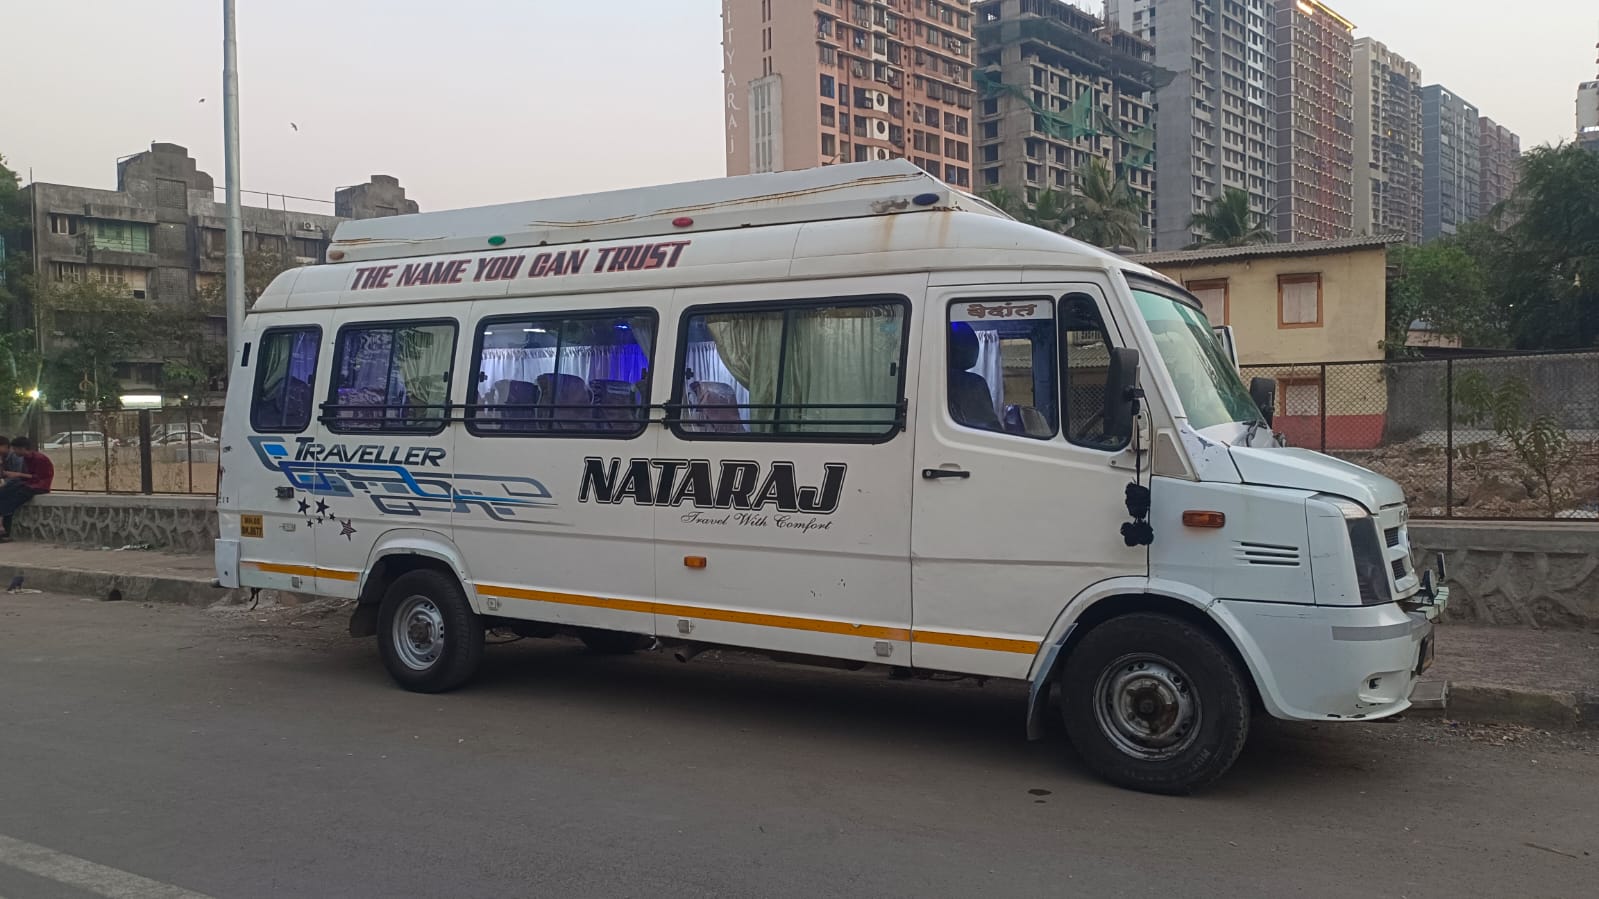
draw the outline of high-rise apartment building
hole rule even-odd
[[[1478,119],[1479,141],[1479,181],[1477,209],[1479,215],[1486,215],[1498,204],[1508,199],[1519,184],[1520,137],[1485,115]]]
[[[973,46],[971,0],[722,0],[727,173],[731,175],[810,168],[828,164],[905,157],[949,183],[969,189],[972,184]]]
[[[1423,86],[1424,217],[1423,237],[1428,240],[1456,232],[1458,226],[1477,217],[1479,213],[1480,174],[1478,109],[1440,84]]]
[[[1247,191],[1254,211],[1264,214],[1272,207],[1277,179],[1275,156],[1273,0],[1193,0],[1183,3],[1149,0],[1106,0],[1108,22],[1153,44],[1155,65],[1176,77],[1155,91],[1155,247],[1178,250],[1203,236],[1189,225],[1194,214],[1206,211],[1227,187]]]
[[[1354,231],[1367,236],[1397,236],[1411,242],[1421,241],[1423,218],[1423,156],[1421,74],[1419,68],[1371,37],[1363,37],[1354,41],[1355,155],[1353,171],[1354,199]]]
[[[1151,116],[1154,89],[1172,78],[1153,64],[1154,46],[1128,32],[1106,27],[1106,21],[1063,0],[984,0],[973,5],[977,20],[979,96],[976,147],[977,188],[984,190],[1003,188],[1032,202],[1043,189],[1069,193],[1076,187],[1076,171],[1097,158],[1114,174],[1121,175],[1144,206],[1143,225],[1147,233],[1152,225],[1155,138]]]
[[[1578,90],[1576,120],[1577,126],[1576,138],[1579,145],[1594,152],[1599,152],[1599,80],[1581,83]]]
[[[1276,37],[1276,88],[1277,184],[1275,209],[1279,242],[1343,238],[1354,233],[1354,137],[1353,24],[1318,0],[1296,0],[1277,4],[1275,15]]]

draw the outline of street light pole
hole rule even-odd
[[[242,238],[242,205],[240,189],[239,136],[239,110],[235,8],[235,0],[223,0],[224,42],[224,123],[226,202],[226,251],[225,284],[228,370],[237,364],[245,309],[243,243]]]

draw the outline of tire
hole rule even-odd
[[[578,636],[590,651],[599,654],[615,655],[628,654],[650,645],[651,639],[645,636],[623,632],[600,630],[584,630]]]
[[[473,612],[462,589],[454,577],[435,570],[423,569],[404,573],[388,587],[380,608],[377,632],[381,660],[392,678],[407,690],[424,693],[446,692],[464,684],[476,673],[485,652],[485,627],[482,618]]]
[[[1226,773],[1238,757],[1247,738],[1251,715],[1250,691],[1244,676],[1229,650],[1203,629],[1177,618],[1157,613],[1135,613],[1108,620],[1085,634],[1066,661],[1058,694],[1069,739],[1090,769],[1106,781],[1125,788],[1161,794],[1186,794],[1212,783]]]

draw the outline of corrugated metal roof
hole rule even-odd
[[[1127,257],[1132,261],[1148,266],[1156,266],[1168,264],[1199,263],[1240,259],[1291,256],[1316,255],[1354,250],[1382,248],[1401,239],[1396,237],[1356,237],[1282,244],[1260,244],[1235,247],[1218,247],[1140,254]]]

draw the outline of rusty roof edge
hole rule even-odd
[[[1185,250],[1155,252],[1128,256],[1129,260],[1148,266],[1179,263],[1220,261],[1238,259],[1316,255],[1359,250],[1385,248],[1390,244],[1402,242],[1403,238],[1396,236],[1376,236],[1372,237],[1354,237],[1292,243],[1258,244],[1235,247],[1214,247]]]

